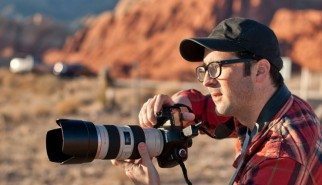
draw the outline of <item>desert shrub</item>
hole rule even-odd
[[[42,104],[38,103],[34,105],[33,105],[31,110],[30,108],[30,115],[33,115],[37,117],[37,118],[40,117],[45,117],[49,116],[52,112],[53,111],[51,106],[48,104],[44,104],[44,103]]]
[[[64,100],[58,102],[55,107],[55,112],[60,115],[72,114],[77,113],[77,109],[81,106],[82,106],[82,99],[75,97],[71,97],[73,98],[68,98]]]

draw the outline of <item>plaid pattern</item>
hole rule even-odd
[[[321,126],[317,117],[310,106],[304,101],[292,94],[285,104],[268,124],[252,139],[247,151],[243,166],[235,180],[235,184],[269,184],[273,185],[277,184],[282,185],[286,184],[309,185],[322,185],[322,170],[321,165],[322,159]],[[199,91],[193,90],[187,90],[179,93],[180,96],[187,96],[192,104],[192,109],[198,120],[203,121],[203,127],[216,136],[216,129],[225,125],[229,122],[230,118],[216,115],[214,108],[215,106],[210,96],[204,96]],[[236,167],[239,162],[241,146],[245,137],[246,132],[246,128],[239,123],[238,120],[234,119],[234,127],[226,127],[232,128],[232,132],[227,132],[227,137],[237,137],[236,147],[237,157],[232,166]]]

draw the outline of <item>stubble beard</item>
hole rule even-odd
[[[232,116],[232,110],[233,110],[230,102],[226,101],[225,102],[222,98],[220,101],[214,101],[214,98],[213,100],[216,106],[215,110],[217,114],[225,116]]]
[[[216,101],[213,99],[214,102],[216,106],[216,113],[220,115],[227,116],[237,116],[247,110],[252,103],[253,93],[252,89],[248,89],[248,91],[247,92],[243,92],[240,94],[235,94],[234,97],[238,97],[239,98],[234,98],[230,97],[230,98],[221,97],[221,99]]]

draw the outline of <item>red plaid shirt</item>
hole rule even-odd
[[[235,180],[235,184],[270,184],[274,185],[293,184],[305,185],[309,184],[322,185],[322,170],[321,166],[322,158],[321,128],[319,120],[308,103],[290,93],[286,87],[282,86],[285,90],[279,94],[289,94],[273,116],[272,114],[267,123],[252,139],[247,149],[243,164]],[[236,145],[237,156],[233,166],[236,167],[240,161],[240,156],[241,145],[244,140],[247,128],[241,125],[238,121],[233,118],[217,116],[215,112],[215,105],[210,96],[205,96],[195,90],[187,90],[179,93],[180,96],[187,96],[192,104],[192,109],[195,114],[197,119],[203,122],[203,127],[210,132],[217,138],[234,137],[238,137]],[[277,107],[273,104],[278,104],[278,100],[269,107],[264,107],[268,113]]]

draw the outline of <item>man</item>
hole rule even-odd
[[[180,52],[183,58],[189,61],[203,61],[202,65],[196,68],[197,79],[209,90],[209,95],[205,96],[196,90],[188,90],[180,92],[171,97],[164,95],[158,95],[148,100],[143,106],[139,115],[141,127],[150,127],[156,124],[155,114],[165,105],[171,105],[175,103],[182,103],[191,107],[193,113],[183,113],[184,124],[189,125],[195,120],[202,120],[202,126],[207,134],[215,138],[238,137],[238,155],[233,164],[236,170],[231,179],[229,184],[322,184],[322,168],[321,127],[318,119],[309,105],[297,96],[292,95],[284,83],[280,71],[283,65],[281,60],[277,38],[271,29],[264,25],[252,20],[241,18],[229,18],[218,24],[207,38],[195,38],[183,40],[180,45]],[[128,161],[112,161],[116,165],[123,165],[127,175],[137,184],[160,184],[160,179],[149,157],[145,143],[141,143],[138,148],[142,157],[140,162]]]

